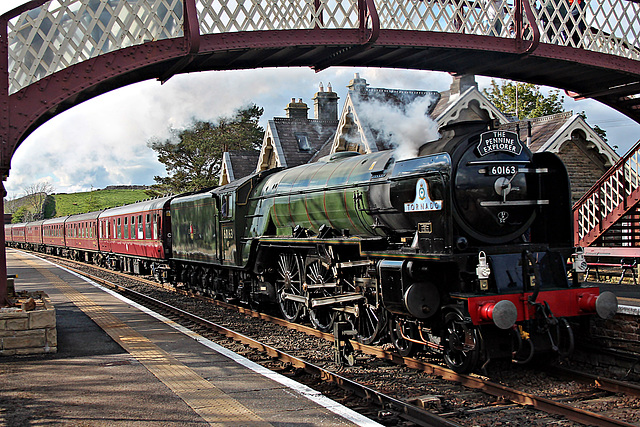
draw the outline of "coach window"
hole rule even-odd
[[[137,224],[137,238],[141,240],[144,239],[144,231],[143,227],[144,227],[142,219],[143,219],[143,216],[142,215],[138,215]]]
[[[158,240],[159,236],[160,222],[160,215],[158,214],[154,214],[153,217],[153,228],[152,226],[153,234],[153,238],[154,240]]]
[[[145,217],[145,226],[144,224],[145,229],[144,238],[146,239],[150,239],[151,237],[151,224],[150,222],[151,216],[150,214],[146,214]]]
[[[117,238],[120,239],[122,235],[122,229],[121,218],[118,218],[117,221]]]
[[[128,217],[124,217],[124,228],[123,239],[128,239],[129,237],[129,232]]]
[[[233,214],[233,199],[232,194],[222,195],[221,207],[220,210],[220,214],[222,218],[231,218]]]

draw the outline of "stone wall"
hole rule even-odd
[[[621,306],[617,314],[612,319],[604,320],[593,316],[589,322],[588,328],[583,329],[589,333],[583,333],[575,338],[577,342],[587,343],[585,347],[577,350],[574,356],[575,360],[588,363],[592,365],[602,367],[618,376],[636,379],[640,379],[640,307]]]
[[[0,308],[0,356],[23,355],[32,354],[53,353],[57,352],[57,336],[55,310],[46,293],[40,292],[27,293],[23,292],[17,295],[19,300],[27,300],[32,297],[36,304],[35,310],[26,310],[16,307]]]

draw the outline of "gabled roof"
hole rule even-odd
[[[224,185],[237,179],[247,176],[256,170],[256,164],[260,153],[255,150],[237,150],[223,153],[222,165],[220,173],[220,177],[219,181],[220,185]]]
[[[392,148],[388,135],[382,132],[368,115],[371,115],[366,110],[371,104],[376,108],[393,108],[405,112],[417,100],[421,98],[432,101],[424,106],[425,111],[420,114],[430,115],[435,107],[440,97],[440,93],[433,91],[385,89],[383,88],[370,88],[361,86],[349,90],[342,112],[338,126],[338,130],[335,135],[329,151],[326,146],[320,151],[327,152],[355,150],[362,152],[374,152]]]
[[[518,129],[521,140],[527,141],[528,125],[529,121],[531,124],[531,137],[528,143],[529,148],[534,152],[541,152],[545,151],[558,153],[563,145],[568,141],[573,140],[575,131],[582,131],[583,135],[590,146],[585,148],[595,150],[601,155],[605,157],[607,166],[614,165],[619,158],[617,153],[589,126],[581,116],[570,111],[552,115],[536,118],[507,123],[500,126],[500,129],[514,131]]]
[[[277,117],[268,122],[258,162],[258,169],[263,170],[274,166],[287,167],[292,167],[307,163],[335,133],[337,122],[332,120],[326,120]]]
[[[477,87],[469,87],[461,94],[451,94],[451,91],[446,91],[442,93],[441,100],[436,107],[433,113],[434,118],[440,127],[455,121],[461,120],[461,114],[472,111],[480,117],[480,109],[484,114],[488,114],[490,119],[497,120],[501,123],[509,123],[509,118],[505,115],[479,91]]]

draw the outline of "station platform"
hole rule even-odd
[[[15,283],[17,291],[43,291],[48,294],[56,309],[58,353],[35,356],[3,356],[0,361],[0,425],[12,426],[57,424],[91,426],[133,425],[138,426],[186,426],[217,425],[250,426],[379,426],[375,422],[288,378],[268,370],[187,330],[94,283],[36,257],[19,251],[7,249],[7,273],[18,275]]]

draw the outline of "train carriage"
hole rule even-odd
[[[26,242],[26,227],[27,223],[15,223],[17,224],[12,224],[11,229],[11,236],[12,247],[21,248],[25,248]]]
[[[12,224],[5,224],[4,227],[5,238],[5,242],[7,246],[11,246],[13,241],[12,232]]]
[[[101,262],[111,267],[138,274],[159,273],[171,255],[171,218],[169,210],[169,204],[173,197],[168,196],[108,209],[102,212],[99,217],[99,234],[101,257]]]
[[[25,230],[26,235],[25,239],[27,247],[30,250],[41,252],[44,248],[43,244],[42,225],[44,221],[40,220],[41,221],[36,221],[27,223]]]
[[[68,217],[65,222],[65,241],[67,249],[71,258],[88,262],[93,262],[96,257],[99,249],[97,227],[97,219],[100,212],[89,213],[74,215]]]
[[[45,251],[50,254],[57,255],[61,255],[63,250],[66,248],[65,233],[65,223],[69,216],[66,216],[45,220],[42,226],[43,242],[45,246]]]

